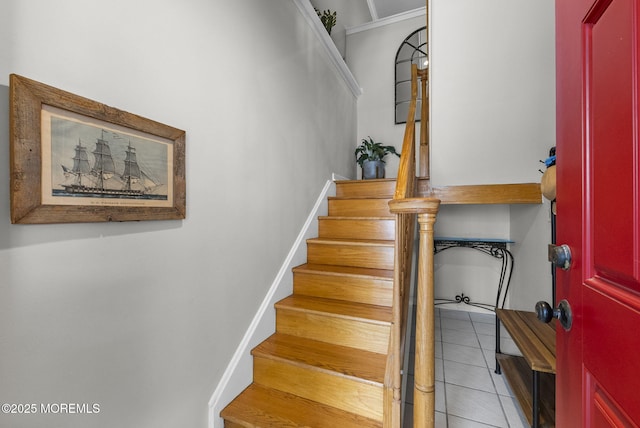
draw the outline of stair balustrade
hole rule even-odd
[[[400,428],[402,424],[402,363],[404,359],[406,331],[408,327],[408,314],[416,217],[419,227],[419,239],[416,317],[416,338],[414,398],[414,427],[433,428],[435,420],[435,378],[433,282],[434,226],[440,203],[439,199],[416,197],[416,182],[415,117],[419,78],[422,87],[421,131],[420,136],[420,178],[429,177],[428,115],[427,70],[418,70],[417,65],[412,65],[412,96],[408,114],[394,198],[389,203],[391,212],[396,215],[395,269],[393,301],[393,320],[384,392],[385,407],[384,428]]]

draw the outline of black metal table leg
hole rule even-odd
[[[439,298],[435,304],[460,303],[464,303],[473,306],[494,311],[499,308],[504,307],[505,301],[509,288],[514,265],[514,259],[513,255],[507,248],[513,241],[506,239],[476,238],[452,238],[434,237],[434,255],[451,248],[469,248],[474,249],[501,260],[501,270],[499,278],[495,304],[472,302],[470,297],[461,293],[455,296],[455,299],[445,299]]]
[[[500,325],[500,321],[497,315],[496,316],[496,340],[495,355],[496,353],[495,360],[495,373],[497,374],[501,374],[501,369],[497,356],[497,354],[501,354]]]

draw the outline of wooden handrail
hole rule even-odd
[[[417,71],[421,82],[421,97],[422,101],[421,106],[421,117],[419,162],[420,172],[420,177],[428,180],[430,177],[430,164],[429,141],[429,100],[427,88],[429,76],[428,68]]]
[[[429,175],[428,128],[428,103],[426,84],[428,74],[425,70],[420,72],[414,64],[412,70],[412,95],[408,113],[394,198],[389,204],[391,212],[396,215],[396,233],[393,302],[393,323],[385,377],[384,400],[384,428],[400,428],[402,424],[402,365],[404,358],[406,333],[408,326],[408,315],[416,218],[420,226],[420,249],[418,259],[418,273],[416,317],[416,358],[414,396],[414,426],[432,428],[435,416],[434,339],[433,312],[433,227],[439,207],[440,200],[432,198],[416,198],[416,181],[415,118],[418,90],[418,78],[422,80],[422,96],[420,148],[420,163],[426,167],[421,166],[421,174]]]
[[[415,215],[396,214],[396,227],[392,321],[391,337],[389,343],[387,367],[384,383],[384,428],[401,428],[402,390],[402,365],[404,361],[404,354],[407,323],[408,301],[410,290],[411,259],[413,251],[413,240],[415,220]],[[413,65],[411,87],[412,91],[400,160],[395,192],[393,200],[401,200],[414,195],[416,186],[415,171],[415,115],[417,100],[417,67]]]
[[[417,89],[418,69],[416,65],[412,65],[411,74],[411,100],[409,105],[408,114],[401,153],[394,197],[394,199],[402,199],[412,197],[415,193],[415,185],[416,181],[415,172],[415,116],[417,101]]]

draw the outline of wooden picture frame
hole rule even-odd
[[[10,80],[10,178],[11,222],[29,224],[184,219],[186,214],[185,141],[184,131],[87,99],[12,73]]]

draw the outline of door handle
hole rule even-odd
[[[569,246],[565,244],[558,246],[553,244],[549,244],[548,249],[548,261],[552,262],[557,267],[563,270],[567,270],[570,268],[572,259],[571,255],[571,251]]]
[[[549,323],[554,318],[558,319],[562,326],[567,331],[571,330],[572,323],[572,313],[570,305],[567,300],[562,300],[556,309],[553,309],[546,301],[540,301],[536,303],[535,308],[536,315],[539,320],[545,323]]]

